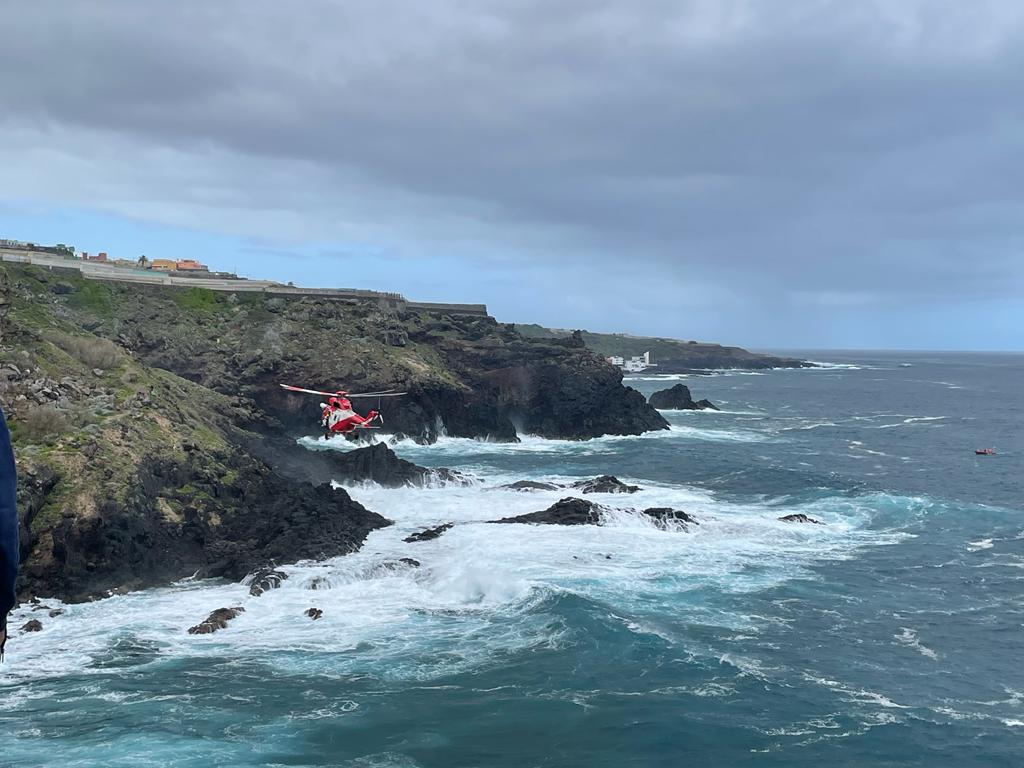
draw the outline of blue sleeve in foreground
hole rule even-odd
[[[16,602],[16,582],[19,560],[18,523],[16,500],[17,485],[15,461],[9,432],[2,411],[0,411],[0,628],[5,628],[8,614]]]

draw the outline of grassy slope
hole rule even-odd
[[[105,500],[123,501],[143,462],[162,458],[183,461],[186,445],[196,446],[213,456],[230,454],[227,431],[232,423],[248,414],[228,398],[162,370],[144,366],[125,353],[58,316],[55,305],[46,301],[52,277],[44,284],[32,270],[13,270],[11,312],[6,321],[0,355],[0,397],[10,426],[20,473],[29,479],[49,469],[56,474],[57,483],[33,517],[30,533],[41,534],[58,522],[65,509],[84,516],[93,515]],[[103,291],[83,291],[74,300],[100,314],[109,312],[108,298]],[[191,498],[187,488],[162,504],[169,515],[192,501],[202,506],[203,498]],[[230,483],[231,470],[213,463],[209,469]]]

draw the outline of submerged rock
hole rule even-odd
[[[703,410],[707,409],[720,410],[712,403],[706,399],[694,401],[688,387],[682,384],[678,384],[670,388],[653,393],[649,399],[649,404],[658,410]]]
[[[387,488],[396,488],[410,486],[426,486],[437,484],[469,485],[473,482],[470,477],[457,471],[444,468],[425,468],[398,457],[390,447],[384,443],[379,443],[362,448],[359,448],[340,455],[334,462],[333,469],[337,479],[353,482],[370,481]]]
[[[778,518],[778,521],[799,523],[824,524],[823,523],[802,513],[795,513]]]
[[[500,488],[505,489],[520,491],[547,490],[556,490],[562,486],[550,483],[526,480],[522,480],[516,482],[500,486]]]
[[[700,525],[698,521],[690,515],[684,511],[671,508],[649,508],[642,510],[642,513],[659,523],[666,526],[671,523],[678,524],[683,524],[684,529],[686,524]]]
[[[373,566],[369,569],[369,573],[377,575],[383,575],[406,571],[411,568],[420,567],[420,562],[412,558],[400,558],[398,559],[391,559],[383,561]]]
[[[288,578],[287,574],[281,571],[272,569],[267,569],[256,572],[251,579],[249,592],[251,596],[258,597],[270,590],[279,588],[282,582]]]
[[[315,621],[322,617],[323,613],[322,609],[311,607],[305,611],[305,615]]]
[[[634,493],[640,490],[640,487],[626,484],[622,482],[615,477],[610,475],[605,475],[596,478],[574,482],[569,487],[579,490],[584,494],[593,493]]]
[[[198,624],[188,629],[188,634],[209,634],[217,631],[226,628],[228,622],[236,617],[245,610],[243,607],[238,606],[230,608],[220,608],[211,612],[205,620]]]
[[[417,532],[402,540],[407,543],[413,543],[432,540],[439,537],[448,530],[453,527],[454,523],[447,523],[442,525],[419,532]]]
[[[589,501],[572,497],[568,497],[560,500],[550,507],[542,511],[501,519],[493,522],[500,523],[520,523],[566,525],[583,525],[587,524],[596,525],[600,524],[601,506]]]

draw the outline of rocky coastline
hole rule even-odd
[[[458,472],[424,469],[397,458],[385,445],[347,454],[305,451],[294,438],[310,433],[316,399],[286,393],[276,385],[287,380],[317,387],[374,389],[399,385],[409,396],[382,403],[387,430],[427,443],[447,435],[515,441],[519,432],[579,441],[604,434],[637,434],[668,425],[638,392],[623,385],[621,372],[574,343],[530,341],[489,317],[390,312],[368,303],[211,294],[200,289],[118,286],[31,267],[0,269],[0,400],[11,426],[20,473],[21,600],[52,596],[72,603],[164,584],[188,577],[217,577],[238,581],[261,570],[301,560],[328,558],[357,550],[370,532],[390,523],[329,483],[333,479],[396,485],[467,482]]]

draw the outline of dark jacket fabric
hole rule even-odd
[[[18,524],[16,502],[16,470],[11,439],[2,411],[0,411],[0,629],[6,627],[7,615],[16,603],[15,586],[19,561]]]

